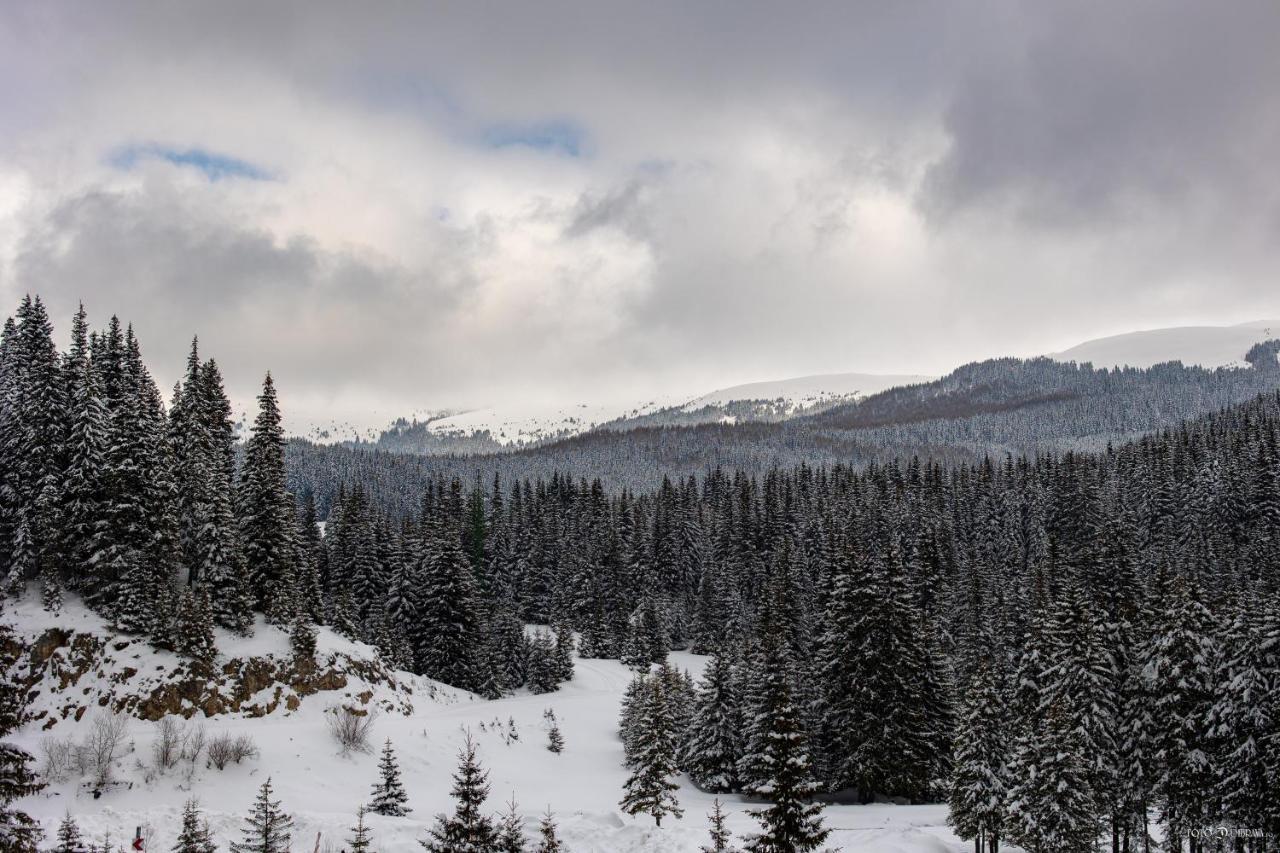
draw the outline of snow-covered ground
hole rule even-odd
[[[327,730],[325,711],[346,696],[319,692],[306,698],[298,709],[251,718],[230,715],[192,718],[185,726],[203,725],[209,734],[248,735],[257,744],[260,756],[218,771],[200,764],[191,775],[181,766],[158,776],[149,766],[159,724],[130,718],[127,739],[131,751],[117,761],[119,785],[95,800],[83,781],[64,781],[21,803],[51,831],[68,811],[94,839],[109,831],[117,840],[142,825],[150,836],[149,851],[171,849],[185,799],[198,798],[221,845],[238,840],[241,823],[262,781],[271,776],[276,797],[296,821],[293,850],[322,851],[341,850],[357,808],[377,781],[377,747],[389,736],[394,742],[413,813],[405,818],[368,817],[378,849],[384,853],[417,852],[435,813],[452,809],[448,791],[464,731],[473,733],[491,784],[490,806],[497,812],[514,795],[532,838],[538,816],[550,806],[569,850],[578,853],[692,853],[706,841],[706,815],[714,798],[683,782],[679,795],[685,818],[656,829],[650,819],[627,817],[617,807],[626,773],[616,729],[620,698],[631,676],[617,661],[578,660],[574,679],[555,693],[537,696],[525,693],[489,703],[445,688],[430,696],[424,679],[402,676],[414,689],[412,714],[381,713],[373,725],[374,752],[342,756]],[[946,807],[878,805],[831,805],[825,812],[831,848],[862,853],[957,853],[970,849],[945,828]],[[262,625],[253,639],[238,644],[222,636],[226,653],[287,655],[285,636]],[[34,723],[14,738],[38,755],[42,737],[88,734],[96,710],[77,723],[68,718],[46,733]],[[30,604],[6,615],[24,635],[35,636],[51,621]],[[741,797],[723,796],[732,830],[742,835],[755,829]],[[546,749],[545,709],[554,709],[567,743],[559,756]],[[84,631],[103,630],[97,619],[72,606],[58,623]],[[369,649],[321,630],[320,649],[371,654]],[[673,662],[696,673],[706,659],[676,652]],[[173,665],[172,655],[147,651],[141,667]]]
[[[890,388],[930,381],[937,377],[916,375],[891,375],[856,373],[837,373],[806,376],[783,380],[748,383],[719,390],[685,403],[685,411],[694,411],[705,406],[721,406],[737,401],[751,400],[782,401],[793,411],[800,411],[826,402],[870,396]]]
[[[1188,365],[1200,365],[1207,368],[1227,366],[1245,367],[1244,355],[1254,344],[1280,335],[1280,321],[1263,320],[1228,326],[1200,326],[1154,329],[1110,336],[1085,342],[1058,353],[1051,353],[1050,357],[1060,361],[1091,362],[1096,367],[1115,367],[1126,366],[1145,368],[1161,362],[1179,360]]]

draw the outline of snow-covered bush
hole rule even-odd
[[[329,708],[327,720],[330,732],[341,748],[341,753],[345,755],[352,752],[371,752],[370,737],[376,716],[374,711],[362,713],[345,706]]]
[[[207,752],[210,762],[217,770],[221,771],[230,763],[239,763],[248,758],[252,758],[258,756],[258,750],[252,738],[247,735],[233,736],[228,733],[224,733],[215,737],[208,742]]]

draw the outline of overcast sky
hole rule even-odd
[[[940,372],[978,357],[1051,351],[1103,334],[1166,325],[1232,323],[1280,314],[1280,8],[1275,2],[880,3],[659,3],[7,3],[0,10],[0,293],[9,312],[23,291],[43,294],[63,335],[78,299],[99,324],[113,311],[134,323],[159,380],[172,383],[193,333],[221,364],[234,393],[247,396],[269,367],[293,412],[396,412],[527,398],[615,400],[819,372]]]

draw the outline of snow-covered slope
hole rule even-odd
[[[628,428],[641,426],[702,423],[739,420],[780,420],[834,403],[864,397],[891,387],[931,380],[927,376],[845,373],[817,375],[736,385],[692,398],[669,395],[623,404],[582,403],[571,405],[504,405],[459,412],[424,413],[411,422],[400,421],[382,435],[379,444],[385,449],[419,453],[493,452],[506,447],[532,444],[572,436],[599,428]],[[760,406],[743,405],[758,401]]]
[[[783,401],[795,411],[801,411],[828,402],[868,396],[890,388],[930,381],[936,377],[916,375],[891,375],[855,373],[813,375],[781,380],[750,383],[725,388],[697,398],[685,404],[685,410],[692,411],[707,406],[722,406],[733,402],[750,400]]]
[[[147,851],[171,850],[185,800],[197,797],[222,850],[235,840],[259,785],[270,776],[275,796],[295,819],[293,850],[336,852],[344,847],[357,805],[366,801],[378,776],[376,748],[388,737],[393,741],[413,812],[405,818],[367,816],[380,853],[417,853],[435,814],[453,809],[449,791],[464,731],[473,733],[492,789],[488,807],[497,812],[514,795],[531,837],[540,813],[552,809],[569,853],[694,853],[706,840],[707,817],[713,798],[682,780],[678,796],[686,816],[656,829],[651,820],[626,816],[617,805],[627,773],[616,729],[621,698],[631,675],[619,662],[577,659],[574,679],[552,694],[536,696],[524,692],[492,703],[446,689],[430,695],[419,678],[401,673],[399,679],[415,686],[411,712],[385,704],[394,695],[386,684],[360,685],[369,694],[366,706],[385,708],[373,723],[373,752],[341,755],[325,724],[329,706],[361,699],[344,691],[307,697],[299,707],[257,716],[230,713],[208,718],[199,713],[180,724],[185,735],[202,726],[208,736],[250,737],[259,754],[217,770],[203,760],[157,771],[152,753],[161,725],[131,717],[114,768],[115,781],[98,798],[75,772],[20,804],[50,831],[69,812],[96,842],[107,832],[119,843],[139,825],[148,837]],[[945,805],[903,806],[830,805],[825,814],[832,848],[853,853],[959,853],[968,849],[945,825]],[[38,756],[45,738],[84,740],[103,711],[94,706],[78,720],[71,715],[46,732],[38,720],[21,730],[15,740]],[[234,654],[287,656],[287,639],[279,630],[263,627]],[[149,651],[140,643],[118,652],[140,670],[174,665],[173,656]],[[742,797],[722,795],[732,830],[740,836],[756,828]],[[28,605],[17,617],[19,631],[32,638],[61,622]],[[553,708],[567,743],[562,754],[549,753],[543,712]],[[74,606],[63,613],[80,631],[106,631],[105,625]],[[321,630],[321,649],[360,654],[369,650]],[[86,675],[69,693],[110,680],[113,666]],[[697,674],[705,658],[675,652],[672,662]],[[107,637],[108,649],[126,639]]]
[[[1091,340],[1057,353],[1051,353],[1050,357],[1061,361],[1090,362],[1096,367],[1127,366],[1145,368],[1161,362],[1176,360],[1209,368],[1225,366],[1245,366],[1244,356],[1253,344],[1280,335],[1280,321],[1255,321],[1231,326],[1194,326],[1145,330]]]

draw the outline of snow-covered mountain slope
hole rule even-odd
[[[1231,326],[1194,326],[1146,330],[1111,336],[1088,341],[1048,356],[1061,361],[1090,362],[1096,367],[1113,367],[1126,366],[1145,368],[1161,362],[1179,360],[1188,365],[1198,365],[1208,368],[1227,366],[1245,366],[1244,356],[1252,345],[1280,335],[1280,321],[1255,321]]]
[[[621,698],[632,675],[619,661],[576,659],[574,678],[555,693],[535,696],[524,692],[492,703],[444,688],[431,696],[420,678],[401,672],[396,681],[415,685],[411,711],[386,706],[397,694],[387,684],[362,684],[358,694],[322,693],[262,716],[229,713],[207,718],[201,712],[179,723],[184,737],[202,728],[208,737],[249,738],[258,753],[216,770],[205,758],[158,770],[153,752],[162,724],[122,715],[126,727],[112,771],[115,780],[95,799],[92,786],[73,768],[38,794],[20,801],[20,807],[40,820],[49,834],[69,812],[95,843],[108,833],[119,843],[142,826],[149,852],[173,849],[184,801],[198,798],[222,851],[238,839],[243,820],[261,783],[270,776],[275,796],[295,821],[292,849],[333,853],[345,847],[358,804],[367,801],[377,777],[377,748],[389,737],[393,742],[413,813],[403,818],[367,816],[380,853],[417,853],[436,814],[454,808],[449,793],[458,749],[467,730],[474,736],[492,789],[487,807],[496,813],[514,796],[531,838],[541,813],[552,809],[569,853],[695,853],[706,840],[707,819],[713,798],[681,778],[678,797],[686,816],[655,829],[651,820],[626,816],[617,806],[627,774],[616,729]],[[961,853],[969,848],[945,827],[945,805],[900,806],[831,805],[824,813],[832,848],[853,853]],[[339,702],[357,702],[368,692],[366,707],[384,708],[373,722],[370,751],[342,755],[327,728],[328,708]],[[25,726],[14,739],[39,757],[43,743],[86,741],[106,711],[92,706],[77,720],[73,714],[46,731],[39,720]],[[97,632],[106,628],[79,608],[63,612],[70,625],[29,607],[17,616],[18,630],[29,637],[57,627]],[[287,637],[265,625],[235,653],[287,657]],[[117,653],[140,669],[171,668],[175,660],[135,642]],[[758,807],[735,795],[722,795],[732,832],[740,836],[757,828],[746,809]],[[567,743],[562,754],[548,752],[544,710],[553,709]],[[369,650],[321,630],[320,647],[358,654]],[[697,674],[706,659],[674,652],[672,662]],[[106,634],[107,649],[128,640]],[[83,680],[67,690],[69,694],[92,684]],[[97,669],[81,677],[98,683]]]
[[[708,406],[721,406],[737,401],[761,400],[768,401],[783,401],[797,412],[828,402],[868,396],[890,388],[930,381],[936,377],[916,375],[892,375],[857,373],[838,373],[813,375],[775,381],[765,381],[738,385],[712,392],[690,401],[684,405],[685,410],[692,411]]]
[[[930,376],[845,373],[817,375],[736,385],[695,397],[658,396],[639,402],[621,404],[527,405],[497,406],[461,412],[442,412],[399,421],[381,435],[378,444],[382,449],[419,453],[484,453],[574,436],[597,428],[622,429],[645,426],[680,425],[751,420],[782,420],[826,406],[871,395],[887,388],[930,380]]]

